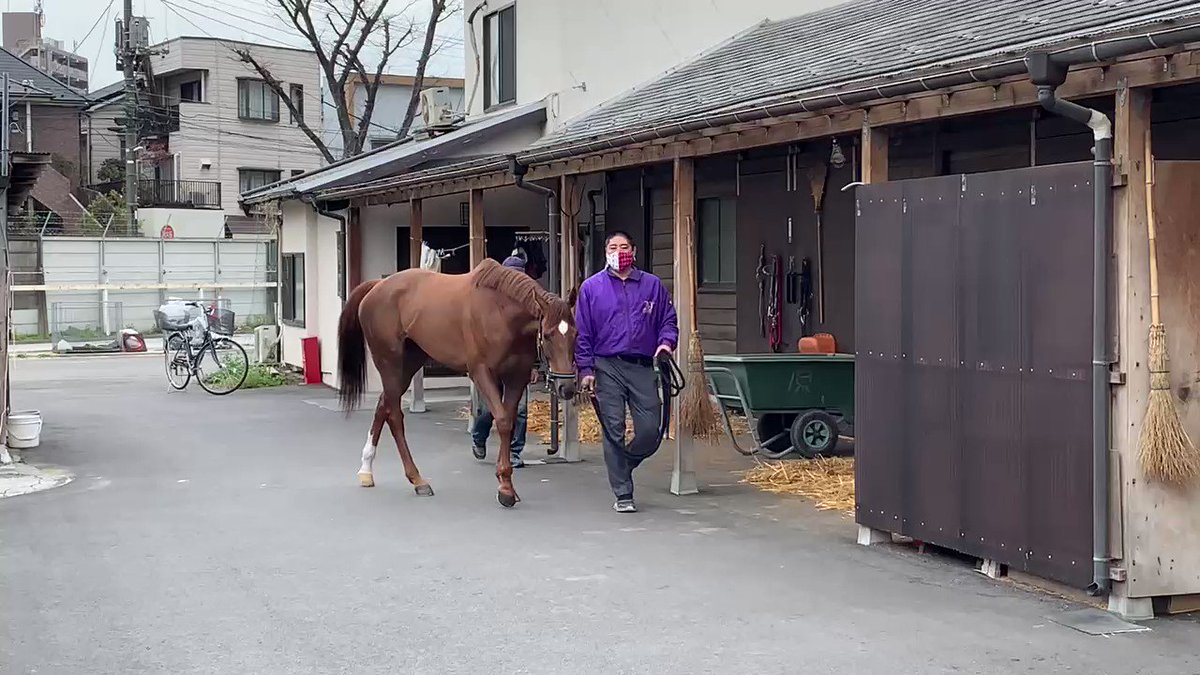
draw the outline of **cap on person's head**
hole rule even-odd
[[[519,270],[524,271],[526,267],[526,262],[521,258],[517,256],[510,256],[504,260],[502,264],[503,266]]]

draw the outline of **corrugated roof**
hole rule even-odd
[[[0,73],[9,73],[11,92],[20,93],[23,88],[20,83],[28,80],[32,86],[28,90],[30,94],[45,96],[56,102],[85,104],[87,99],[58,80],[26,62],[7,50],[0,48]]]
[[[402,174],[419,165],[460,155],[478,147],[487,140],[516,125],[538,124],[539,133],[546,116],[545,101],[539,101],[488,114],[473,120],[458,129],[420,142],[407,137],[381,148],[334,163],[281,182],[265,186],[243,194],[240,199],[247,204],[311,193],[346,185],[371,182]]]
[[[1038,46],[1115,31],[1146,23],[1170,21],[1200,15],[1200,2],[1185,0],[855,0],[787,20],[766,22],[666,74],[661,78],[591,110],[535,144],[535,148],[586,140],[612,133],[640,129],[799,92],[838,86],[923,68],[1019,53]]]

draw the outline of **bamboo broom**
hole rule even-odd
[[[1140,464],[1145,475],[1150,479],[1170,484],[1183,484],[1191,481],[1200,475],[1200,456],[1180,421],[1170,387],[1166,332],[1160,313],[1154,198],[1155,173],[1149,130],[1146,131],[1145,149],[1146,192],[1150,274],[1151,323],[1149,337],[1150,394],[1140,436]]]
[[[704,355],[697,317],[697,297],[695,273],[695,256],[694,225],[690,217],[687,222],[685,236],[686,250],[680,254],[687,256],[693,262],[690,288],[686,290],[692,294],[692,310],[690,314],[690,336],[688,346],[688,374],[679,409],[679,428],[696,439],[712,444],[720,438],[721,419],[712,402],[709,390],[708,379],[704,370]]]

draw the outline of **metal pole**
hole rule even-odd
[[[121,44],[124,81],[125,143],[124,151],[125,167],[125,191],[127,222],[127,228],[132,230],[136,215],[137,201],[137,192],[135,150],[137,143],[138,133],[136,121],[137,115],[137,93],[134,77],[137,58],[137,51],[133,42],[132,28],[133,12],[133,0],[123,0],[123,16]]]

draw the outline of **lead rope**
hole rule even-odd
[[[672,400],[678,397],[686,385],[686,380],[682,371],[672,355],[661,355],[656,359],[662,405],[658,438],[656,448],[660,446],[669,429],[671,416]],[[593,391],[592,395],[588,395],[602,432],[606,436],[610,435],[604,424],[598,402]]]

